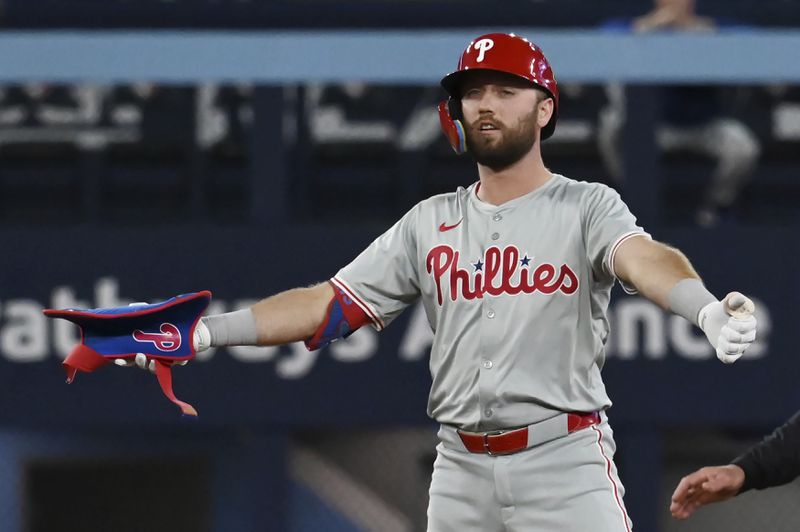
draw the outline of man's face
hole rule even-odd
[[[515,76],[497,72],[484,71],[471,74],[461,87],[461,100],[467,149],[478,163],[497,171],[513,165],[529,152],[538,138],[541,127],[538,121],[540,114],[540,106],[546,98],[543,92],[533,87],[526,81]]]

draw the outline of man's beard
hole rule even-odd
[[[522,118],[515,129],[507,128],[501,125],[502,137],[499,142],[486,142],[491,139],[482,138],[479,129],[479,120],[466,129],[466,142],[467,150],[478,163],[495,171],[500,171],[513,165],[528,153],[535,143],[536,122],[534,118],[534,111]]]

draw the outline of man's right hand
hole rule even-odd
[[[64,319],[76,324],[81,329],[81,341],[70,353],[62,363],[69,383],[73,381],[78,371],[92,372],[111,361],[118,365],[145,368],[155,373],[164,395],[181,409],[183,415],[197,417],[197,412],[195,408],[175,396],[172,384],[171,366],[184,364],[198,353],[195,345],[196,337],[202,345],[204,339],[200,323],[203,312],[207,309],[213,295],[208,290],[178,295],[157,303],[140,303],[128,306],[88,309],[73,308],[63,309],[44,309],[44,313],[47,317]]]
[[[701,506],[712,503],[727,500],[737,495],[743,484],[745,477],[744,471],[737,465],[704,467],[682,478],[671,497],[670,512],[675,519],[685,519],[689,517]]]
[[[141,369],[145,369],[155,374],[156,370],[155,367],[156,361],[153,359],[148,359],[146,355],[142,353],[137,353],[134,359],[115,359],[113,364],[123,367],[131,367],[135,366]],[[170,364],[172,366],[183,366],[187,364],[189,360],[183,360],[181,361],[177,361]]]
[[[211,341],[210,332],[201,318],[195,328],[193,335],[193,345],[196,352],[200,352],[204,351],[210,347]],[[131,367],[135,366],[141,369],[145,369],[155,374],[155,360],[147,358],[145,354],[138,352],[134,359],[124,359],[120,358],[114,360],[115,365],[122,367]],[[183,366],[187,364],[187,360],[174,362],[172,365]],[[128,306],[146,305],[148,303],[133,303]]]
[[[203,319],[201,317],[196,326],[193,335],[193,344],[195,351],[199,353],[208,349],[211,345],[211,337],[210,332]]]

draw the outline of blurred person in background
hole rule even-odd
[[[424,150],[438,139],[440,134],[439,122],[435,110],[435,104],[439,96],[439,88],[408,86],[389,86],[356,82],[311,85],[307,93],[308,117],[313,142],[319,145],[330,144],[350,144],[367,150],[378,144],[391,145],[402,151]]]
[[[796,412],[793,417],[758,444],[750,448],[727,465],[704,467],[684,477],[680,482],[672,495],[670,509],[673,516],[678,519],[687,519],[701,506],[730,499],[751,489],[762,489],[788,484],[800,475],[800,412]]]
[[[760,142],[751,129],[739,119],[727,115],[721,100],[721,87],[713,85],[673,85],[663,87],[660,96],[660,118],[655,137],[657,145],[663,152],[689,151],[712,158],[716,163],[709,184],[695,213],[695,221],[702,226],[712,226],[718,223],[721,214],[728,212],[735,202],[741,189],[754,170],[761,152]],[[654,7],[649,13],[634,19],[611,20],[603,26],[610,31],[630,31],[640,34],[658,32],[712,32],[736,26],[732,21],[700,16],[695,13],[695,0],[654,0]],[[625,96],[623,86],[616,84],[607,88],[609,103],[600,113],[598,138],[600,153],[610,174],[618,180],[623,180],[619,147],[619,135],[625,121]]]

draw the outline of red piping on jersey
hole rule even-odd
[[[617,241],[614,245],[609,255],[608,266],[610,274],[616,278],[616,273],[614,267],[615,256],[620,245],[624,242],[633,237],[640,236],[650,237],[647,233],[640,231],[635,231],[622,235]]]

